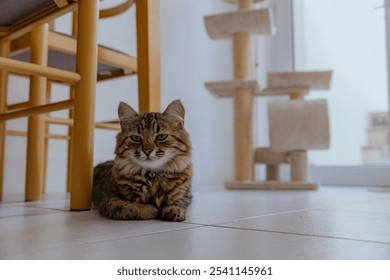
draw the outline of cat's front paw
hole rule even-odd
[[[186,217],[186,213],[185,209],[175,206],[170,206],[163,208],[161,212],[161,217],[163,220],[170,221],[179,222],[184,221]]]

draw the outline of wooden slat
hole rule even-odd
[[[108,123],[115,124],[119,124],[119,120],[115,119],[117,120],[113,120],[101,122],[102,123]]]
[[[132,73],[136,73],[138,68],[137,63],[137,59],[129,55],[119,52],[115,50],[99,46],[98,49],[98,61],[102,63],[103,63],[127,70]]]
[[[109,80],[126,76],[128,76],[136,73],[134,72],[127,72],[120,69],[121,70],[116,70],[106,72],[108,73],[103,72],[99,73],[98,72],[97,79],[99,82],[102,81]]]
[[[71,138],[67,135],[55,134],[45,134],[45,138],[51,139],[64,140],[68,140]],[[23,131],[7,130],[6,132],[7,136],[21,137],[25,137],[27,136],[27,132]]]
[[[63,110],[71,108],[74,106],[74,101],[75,100],[71,99],[69,100],[63,101],[35,107],[13,112],[0,115],[0,122],[6,121],[12,119],[31,116],[31,115],[48,113],[49,112]]]
[[[45,137],[49,139],[65,140],[70,140],[70,137],[67,135],[51,134],[46,134]]]
[[[30,49],[31,45],[31,38],[30,33],[29,33],[12,40],[11,45],[11,52],[13,56],[24,52]]]
[[[112,66],[128,70],[128,71],[133,73],[137,72],[137,60],[136,58],[113,49],[107,48],[103,46],[98,46],[98,61]],[[49,46],[51,50],[55,50],[63,52],[72,55],[76,54],[77,43],[77,39],[60,33],[51,31],[49,34]]]
[[[12,111],[17,110],[24,109],[28,108],[30,103],[27,101],[28,102],[23,102],[10,105],[7,106],[7,111]]]
[[[7,136],[23,137],[26,137],[27,136],[27,132],[25,131],[21,131],[7,130],[6,133]]]
[[[2,69],[26,75],[41,76],[46,77],[50,79],[61,81],[73,84],[77,83],[80,79],[80,75],[76,73],[69,71],[62,70],[54,68],[37,65],[32,63],[24,62],[2,57],[0,57],[0,69]]]
[[[53,31],[49,31],[49,46],[51,50],[55,50],[66,53],[67,54],[74,55],[76,54],[77,46],[77,38],[73,37]]]
[[[135,0],[127,0],[127,1],[117,6],[105,9],[100,10],[99,13],[99,18],[102,19],[118,15],[128,10],[135,2]]]
[[[98,81],[134,74],[137,72],[137,59],[132,56],[113,49],[102,46],[98,46],[98,60],[99,62],[121,69],[116,71],[110,71],[108,75],[105,75],[101,73],[98,74]],[[67,35],[52,31],[49,31],[49,49],[53,51],[57,51],[74,56],[76,55],[77,39]],[[15,55],[28,50],[30,47],[30,38],[29,33],[12,41],[12,54]]]
[[[55,117],[47,116],[45,119],[46,122],[50,124],[65,125],[69,126],[73,126],[73,121],[72,119],[68,119]]]
[[[95,128],[99,129],[103,129],[110,130],[119,131],[121,128],[119,124],[106,123],[102,122],[98,122],[95,124]]]
[[[71,119],[60,118],[54,117],[46,117],[45,119],[47,123],[61,125],[65,125],[71,127],[73,127],[73,120]],[[96,122],[95,124],[95,128],[98,129],[116,130],[120,130],[120,126],[119,123],[101,122]]]
[[[5,35],[9,34],[10,30],[10,27],[8,26],[0,26],[0,37],[4,36]]]

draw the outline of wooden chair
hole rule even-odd
[[[96,42],[97,1],[87,0],[79,0],[78,2],[58,0],[50,1],[46,0],[26,1],[27,5],[23,6],[19,1],[17,5],[26,9],[7,22],[2,15],[12,14],[15,10],[12,5],[16,1],[6,0],[0,3],[0,40],[0,76],[1,80],[0,97],[0,171],[0,198],[2,193],[4,148],[5,126],[5,121],[16,118],[29,116],[26,188],[26,200],[35,200],[41,197],[43,183],[44,155],[42,151],[44,140],[44,121],[42,115],[51,111],[74,108],[73,148],[71,153],[74,160],[71,166],[71,210],[86,210],[90,209],[93,166],[93,137],[94,121],[95,87],[97,76],[101,79],[102,75],[96,75],[96,52],[99,52],[100,61],[107,65],[103,58],[108,58],[109,49],[97,49]],[[138,59],[137,63],[139,91],[139,106],[141,111],[160,110],[159,35],[159,0],[146,0],[137,2],[137,37]],[[64,40],[73,41],[71,50],[65,49],[76,55],[76,71],[58,70],[51,67],[46,67],[50,38],[57,35],[48,31],[47,23],[64,14],[78,9],[77,18],[79,39],[61,37]],[[7,105],[6,100],[8,71],[31,76],[30,98],[28,103]],[[60,102],[45,105],[46,85],[46,79],[69,83],[75,91],[74,98]],[[11,52],[11,42],[14,41],[13,51],[24,49],[22,36],[31,32],[30,46],[31,58],[31,63],[27,63],[9,59]],[[101,15],[110,15],[135,1],[128,1],[118,7],[102,11]],[[112,77],[119,73],[111,70]]]
[[[132,74],[138,70],[139,96],[139,106],[141,111],[159,110],[160,105],[159,44],[159,32],[154,32],[159,26],[159,1],[153,0],[137,1],[137,37],[138,59],[135,65],[134,58],[127,56],[127,60],[117,59],[123,55],[110,49],[96,46],[96,39],[97,1],[81,0],[77,2],[56,0],[31,16],[24,16],[35,10],[31,9],[13,21],[0,24],[6,26],[0,28],[0,70],[1,83],[0,96],[0,137],[3,141],[5,136],[5,121],[15,118],[29,116],[26,182],[26,200],[35,200],[41,197],[43,182],[44,158],[43,148],[45,123],[42,115],[51,111],[74,108],[74,123],[72,137],[74,144],[71,154],[74,164],[71,165],[71,210],[90,210],[90,196],[92,183],[93,161],[93,142],[95,91],[96,80],[126,74]],[[23,74],[31,75],[30,99],[27,103],[8,106],[6,102],[7,82],[8,71]],[[48,31],[47,22],[51,21],[57,17],[77,9],[78,39]],[[66,82],[72,85],[75,93],[73,98],[65,101],[44,105],[45,101],[46,80]],[[69,43],[56,46],[61,50],[76,57],[76,72],[45,67],[50,49],[55,51],[56,40]],[[30,49],[32,63],[25,63],[8,58],[11,53],[11,42],[15,56],[22,55],[23,50]],[[101,11],[102,16],[112,15],[130,6],[135,1],[128,1],[118,7]],[[4,140],[0,145],[0,194],[3,178]],[[102,72],[96,71],[96,50],[99,54],[100,68],[109,67]],[[10,7],[12,0],[7,0],[0,5],[0,10],[6,14],[5,8]],[[31,31],[30,41],[26,34]],[[33,3],[48,1],[37,0]],[[31,6],[33,1],[27,1]]]
[[[5,121],[21,117],[28,117],[26,182],[26,200],[40,199],[43,182],[43,173],[44,159],[43,155],[44,133],[44,127],[43,114],[53,111],[74,108],[74,130],[73,137],[75,144],[72,152],[74,157],[71,198],[71,210],[85,210],[90,208],[90,188],[92,179],[93,139],[97,55],[96,30],[98,14],[98,1],[81,0],[76,2],[70,1],[50,1],[42,0],[17,2],[10,0],[5,0],[0,3],[1,18],[0,59],[1,98],[0,107],[0,136],[3,141],[5,134]],[[58,17],[78,9],[78,33],[76,61],[76,72],[47,67],[48,51],[48,23]],[[29,101],[26,108],[8,112],[6,100],[8,71],[26,75],[30,75],[30,89]],[[45,104],[47,78],[67,83],[75,87],[75,97],[61,102]],[[31,31],[31,62],[23,62],[10,58],[11,41]],[[2,140],[0,149],[1,162],[3,166],[4,153],[4,144]],[[1,181],[4,169],[1,165]]]
[[[77,37],[77,9],[72,16],[72,29],[71,34],[66,34],[54,31],[54,22],[51,26],[48,36],[48,64],[49,66],[71,71],[75,71],[75,60]],[[98,45],[98,54],[97,81],[101,81],[124,76],[136,74],[137,70],[137,62],[136,58],[132,56],[105,46]],[[69,118],[63,118],[53,117],[49,115],[44,116],[45,123],[44,168],[44,178],[42,191],[45,192],[46,188],[46,177],[48,153],[48,145],[49,139],[64,139],[68,141],[68,157],[67,180],[67,191],[70,192],[70,188],[72,173],[71,169],[72,160],[71,145],[72,147],[73,119],[73,109],[69,110]],[[23,61],[30,61],[31,38],[29,33],[16,39],[11,42],[11,57]],[[99,18],[106,19],[126,12],[135,2],[135,0],[128,0],[117,6],[99,11]],[[69,126],[68,131],[68,135],[51,134],[49,127],[52,124]],[[119,130],[119,124],[109,122],[101,123],[94,124],[96,128],[104,129]],[[21,131],[7,130],[7,135],[16,136],[25,136],[25,132]],[[49,81],[47,91],[47,101],[51,100],[51,84],[56,81]],[[10,110],[24,105],[23,103],[9,106]],[[74,98],[74,88],[70,88],[70,98]]]
[[[150,1],[140,1],[143,3],[137,3],[136,15],[137,17],[137,30],[138,60],[132,56],[104,46],[98,46],[98,66],[97,81],[104,81],[110,79],[129,75],[138,74],[138,84],[139,88],[138,97],[140,110],[145,112],[154,111],[159,111],[160,107],[160,52],[159,11],[159,0],[154,0]],[[101,10],[99,11],[99,19],[105,19],[117,16],[127,11],[135,4],[136,0],[128,0],[116,6]],[[45,144],[45,151],[47,151],[47,142],[48,138],[58,138],[68,140],[68,145],[72,146],[72,121],[73,113],[70,109],[70,119],[66,119],[46,117],[46,123],[51,124],[57,124],[70,125],[68,137],[48,134]],[[56,32],[49,32],[49,37],[53,37],[52,44],[49,39],[49,49],[55,52],[62,51],[65,45],[73,46],[67,42],[69,36]],[[96,129],[120,130],[119,121],[115,120],[113,121],[99,122],[94,125]],[[71,149],[68,148],[68,179],[67,190],[70,191],[71,165],[72,160]],[[77,37],[77,11],[73,14],[72,31],[72,35]],[[70,58],[75,53],[68,49],[65,54],[70,53]],[[71,91],[71,96],[75,95]]]
[[[154,0],[137,2],[137,30],[138,62],[132,57],[105,47],[98,46],[98,55],[99,63],[97,79],[100,80],[136,73],[137,68],[142,70],[138,72],[139,94],[139,106],[141,111],[159,110],[160,105],[159,46],[159,1]],[[72,66],[68,63],[61,63],[61,56],[68,62],[75,53],[75,47],[76,43],[75,38],[54,32],[49,32],[48,46],[49,62],[49,66],[59,66],[68,70],[72,70]],[[28,53],[31,43],[29,36],[25,35],[13,40],[11,45],[12,53],[20,59],[24,59],[28,58]],[[121,13],[128,9],[134,2],[134,0],[129,0],[116,7],[100,11],[100,18],[104,18]],[[72,120],[53,118],[45,118],[46,124],[50,123],[63,124],[72,126]],[[108,122],[94,124],[100,128],[116,129],[117,125]],[[26,107],[27,103],[21,103],[7,106],[8,110],[20,109]],[[72,173],[71,160],[68,160],[68,187],[72,182]],[[46,144],[48,138],[52,137],[64,139],[73,139],[69,136],[49,135],[46,135]],[[40,199],[39,191],[36,191],[35,197],[29,197],[26,191],[26,200]],[[23,133],[11,131],[7,131],[10,135],[23,135]],[[56,62],[58,52],[63,52]],[[69,159],[71,159],[73,153],[69,153]],[[73,207],[71,201],[71,209],[78,210]],[[78,16],[74,17],[76,24]],[[54,59],[49,59],[51,54]],[[73,35],[77,34],[74,30]],[[47,170],[44,166],[43,171]],[[153,40],[153,44],[149,43]]]

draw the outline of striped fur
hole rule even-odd
[[[163,113],[137,113],[128,105],[122,102],[119,106],[118,113],[122,130],[118,133],[114,160],[104,162],[96,166],[94,170],[93,195],[93,204],[103,216],[113,219],[134,219],[139,220],[159,218],[170,221],[183,221],[186,217],[186,210],[192,199],[191,190],[192,169],[191,154],[191,145],[189,136],[184,127],[184,109],[180,101],[176,100],[171,103]]]

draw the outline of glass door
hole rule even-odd
[[[327,184],[377,185],[390,186],[389,115],[388,63],[388,48],[386,32],[386,12],[390,7],[382,0],[293,0],[294,70],[333,70],[333,77],[330,91],[318,92],[312,91],[307,99],[315,99],[322,98],[328,100],[331,128],[332,142],[329,150],[310,152],[311,176]]]

